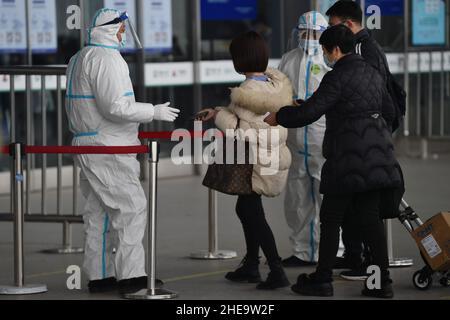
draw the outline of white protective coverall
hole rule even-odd
[[[119,52],[120,43],[117,37],[121,24],[102,25],[120,17],[120,12],[112,9],[102,9],[97,12],[88,35],[88,45],[71,58],[67,71],[67,85],[66,108],[70,129],[74,135],[73,146],[133,146],[141,144],[138,138],[139,123],[146,123],[156,120],[174,121],[176,115],[167,117],[167,113],[176,111],[164,105],[154,106],[150,104],[136,102],[127,64]],[[140,166],[135,154],[127,155],[79,155],[74,159],[81,170],[80,187],[86,203],[83,209],[83,215],[85,226],[85,247],[84,268],[90,281],[116,277],[118,281],[145,276],[145,254],[142,242],[146,226],[147,208],[147,200],[140,182]],[[116,254],[112,255],[115,247]]]
[[[292,231],[290,238],[294,256],[306,262],[317,262],[319,245],[319,214],[322,201],[322,197],[319,191],[322,167],[325,161],[322,154],[322,146],[326,125],[324,116],[313,124],[299,129],[289,129],[288,144],[293,159],[288,178],[285,201],[285,214],[288,225]],[[291,44],[294,49],[285,54],[280,62],[279,69],[288,76],[293,85],[295,93],[294,100],[307,100],[318,88],[325,74],[331,70],[326,65],[323,58],[323,52],[319,42],[320,34],[329,26],[327,21],[320,13],[312,11],[304,14],[300,17],[298,26],[293,30]]]

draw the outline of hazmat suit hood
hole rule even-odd
[[[101,26],[104,24],[110,22],[115,19],[120,17],[120,13],[118,10],[106,8],[98,10],[94,18],[91,26],[88,30],[88,45],[95,46],[105,47],[118,49],[120,46],[120,42],[117,35],[121,27],[121,23],[109,25]]]
[[[328,22],[324,16],[320,13],[316,11],[312,11],[302,14],[299,18],[298,23],[296,27],[292,30],[291,34],[291,38],[289,42],[289,50],[297,49],[297,48],[301,49],[305,52],[310,55],[321,55],[323,54],[321,46],[319,42],[320,37],[325,30],[326,30],[328,26]]]
[[[280,64],[279,69],[287,75],[292,82],[294,87],[296,100],[307,100],[317,90],[324,75],[331,70],[324,61],[322,46],[320,45],[319,40],[323,32],[327,29],[328,23],[324,16],[318,12],[314,11],[310,11],[301,15],[295,28],[292,30],[290,44],[291,50],[284,55]]]

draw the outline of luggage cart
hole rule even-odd
[[[431,286],[433,282],[433,276],[436,275],[439,277],[439,281],[442,286],[446,287],[450,287],[450,270],[442,271],[433,270],[429,265],[427,261],[421,252],[422,258],[426,265],[420,270],[415,272],[412,279],[414,286],[418,289],[423,291],[428,290]],[[410,205],[404,200],[402,200],[401,206],[403,210],[400,214],[399,219],[400,221],[411,235],[416,228],[422,226],[423,222],[418,215]]]

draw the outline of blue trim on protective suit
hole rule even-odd
[[[67,100],[68,99],[79,100],[90,100],[95,99],[95,96],[91,95],[66,95]]]
[[[308,154],[303,151],[300,150],[299,152],[298,150],[298,154],[305,156],[312,157],[312,155],[308,153]]]
[[[308,159],[311,155],[309,154],[308,135],[308,126],[306,126],[304,130],[305,130],[304,137],[304,146],[305,166],[308,177],[309,176],[311,184],[311,198],[314,206],[316,202],[314,190],[314,180],[310,172]],[[311,75],[311,66],[312,62],[308,57],[307,69],[306,76],[306,86],[305,101],[311,96],[309,91],[309,87]],[[311,262],[315,261],[314,260],[314,254],[315,250],[314,241],[314,219],[310,225],[310,236],[311,258]],[[314,17],[315,20],[315,14]]]
[[[134,92],[126,92],[124,95],[125,97],[134,96],[135,95]]]
[[[78,133],[74,135],[75,138],[86,137],[91,137],[96,136],[100,133],[96,132],[85,132],[83,133]]]
[[[105,217],[102,237],[103,235],[102,244],[102,278],[105,279],[106,279],[107,275],[106,268],[106,238],[108,230],[109,222],[109,218],[107,213],[105,213]]]
[[[316,198],[314,190],[314,179],[311,174],[309,167],[308,159],[309,157],[308,134],[308,126],[306,126],[305,129],[304,139],[305,147],[305,166],[308,177],[309,176],[311,184],[311,199],[314,205],[316,204]],[[314,219],[311,221],[310,226],[310,235],[311,257],[311,262],[315,261],[314,260],[314,251],[315,253],[314,238]]]
[[[311,221],[310,226],[310,237],[311,255],[311,262],[315,262],[315,245],[314,232],[315,222],[315,218]]]

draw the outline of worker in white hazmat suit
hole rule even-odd
[[[315,265],[318,260],[319,238],[319,214],[322,201],[322,197],[319,191],[322,167],[325,161],[322,154],[322,146],[326,125],[324,116],[312,125],[299,129],[289,129],[288,146],[292,154],[293,159],[288,178],[285,201],[285,214],[288,225],[292,231],[290,238],[293,250],[293,255],[282,262],[285,267],[295,267]],[[320,13],[314,11],[303,14],[299,19],[299,23],[292,32],[290,43],[291,50],[283,56],[279,66],[280,71],[286,74],[292,82],[295,92],[294,101],[301,107],[301,102],[309,99],[318,88],[325,74],[331,70],[324,61],[322,48],[319,43],[320,36],[328,26],[328,22]]]
[[[152,104],[136,102],[127,64],[118,50],[124,46],[125,23],[129,16],[112,9],[101,9],[96,14],[92,25],[88,33],[88,45],[70,59],[67,71],[67,84],[66,107],[70,129],[74,135],[73,146],[131,146],[140,145],[138,134],[139,123],[146,123],[156,120],[172,122],[178,117],[179,109],[169,108],[169,103],[153,106]],[[78,155],[75,160],[81,171],[80,187],[86,201],[83,211],[85,227],[85,247],[84,268],[89,278],[89,288],[91,292],[99,292],[114,289],[118,286],[121,293],[131,292],[146,287],[145,254],[142,242],[146,228],[147,200],[140,182],[140,166],[135,154],[127,155]],[[116,253],[112,255],[115,247]]]

